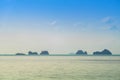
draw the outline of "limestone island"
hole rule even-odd
[[[30,51],[29,50],[28,55],[39,55],[37,54],[39,53]]]
[[[102,54],[102,56],[106,55],[104,56],[108,55],[112,55],[112,53],[107,49],[102,50],[104,51],[99,51],[93,52],[93,56],[97,56],[95,55],[101,56]],[[72,54],[67,54],[67,56],[76,56],[74,55],[81,56],[89,56],[87,52],[88,51],[78,50],[76,53]],[[29,51],[28,54],[29,56],[33,56],[31,55],[36,56],[42,55],[40,56],[44,55],[42,56],[46,55],[50,55],[48,51],[41,51],[40,53]],[[21,53],[16,53],[16,55],[25,55],[27,54]],[[60,54],[56,54],[56,56],[61,56],[59,55],[66,56],[61,54]],[[54,54],[50,54],[53,55],[54,57]],[[91,55],[90,54],[90,56],[91,56]]]
[[[49,55],[49,52],[47,51],[41,51],[40,55]]]
[[[82,50],[78,50],[76,53],[76,55],[87,55],[87,54],[86,50],[84,53]]]
[[[100,52],[100,51],[93,52],[93,55],[112,55],[112,54],[109,50],[105,49],[104,50]]]

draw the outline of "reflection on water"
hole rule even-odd
[[[0,56],[0,80],[120,80],[120,75],[119,77],[120,71],[120,67],[119,69],[120,63],[120,56]]]

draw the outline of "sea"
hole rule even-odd
[[[0,56],[0,80],[120,80],[120,56]]]

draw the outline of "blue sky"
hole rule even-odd
[[[51,52],[52,53],[68,53],[75,52],[79,49],[82,49],[87,51],[90,53],[97,50],[102,50],[105,48],[109,49],[115,54],[120,53],[120,41],[119,43],[120,37],[119,38],[120,30],[120,22],[119,24],[120,18],[120,0],[0,0],[0,45],[0,53],[10,53],[23,52],[25,53],[29,51],[29,50],[41,52],[39,51],[43,50],[47,50]]]

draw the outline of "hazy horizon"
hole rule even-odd
[[[0,0],[0,53],[5,53],[3,54],[11,53],[15,53],[19,52],[26,53],[30,51],[40,52],[44,50],[48,50],[51,53],[64,53],[62,54],[74,53],[78,50],[81,50],[86,51],[90,54],[91,54],[95,51],[101,51],[104,49],[108,49],[114,54],[120,54],[120,22],[119,24],[120,18],[120,0]]]

